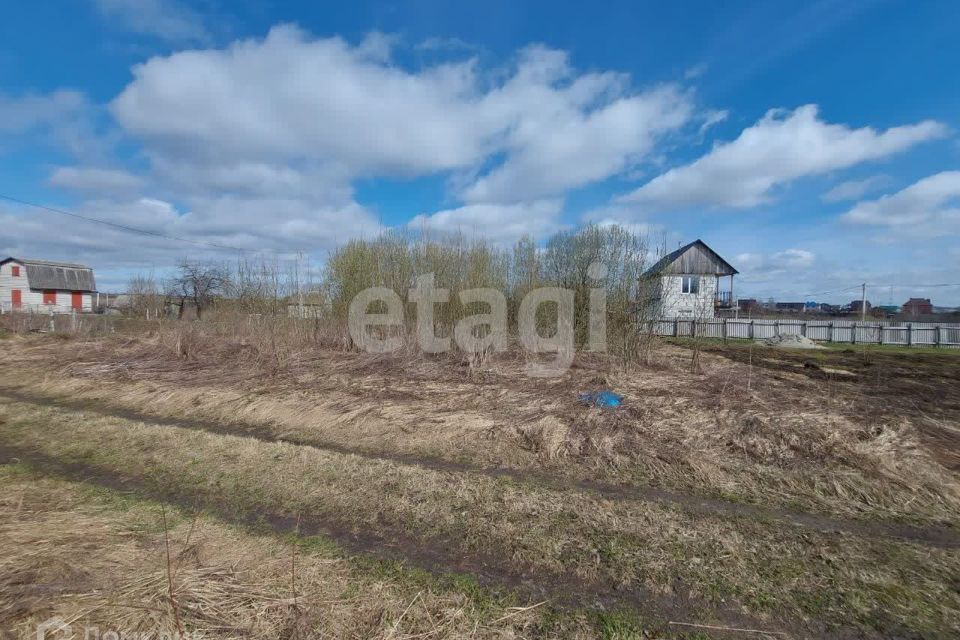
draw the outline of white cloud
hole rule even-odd
[[[463,234],[469,236],[481,236],[496,242],[507,242],[516,240],[525,235],[541,238],[560,229],[559,215],[564,205],[561,200],[541,200],[536,202],[503,205],[497,204],[471,204],[430,214],[417,215],[407,224],[411,229],[422,230],[444,234]]]
[[[453,170],[473,173],[495,154],[504,154],[504,162],[463,190],[467,202],[505,202],[536,199],[613,175],[649,152],[659,136],[686,123],[692,109],[688,96],[669,86],[638,94],[628,90],[628,77],[613,73],[575,74],[564,53],[536,46],[522,50],[515,68],[507,74],[484,75],[475,60],[438,64],[412,72],[390,62],[388,47],[353,46],[338,38],[316,39],[290,25],[273,28],[265,39],[239,42],[224,50],[190,51],[148,61],[134,68],[134,80],[112,104],[113,113],[128,131],[179,154],[200,147],[221,157],[334,159],[354,175],[420,175]]]
[[[933,236],[960,232],[960,171],[946,171],[922,179],[898,192],[872,201],[860,202],[840,217],[847,223],[885,226],[904,234]]]
[[[339,38],[316,38],[292,25],[274,27],[265,38],[237,42],[226,48],[188,51],[153,58],[133,68],[133,80],[112,102],[109,108],[126,133],[143,143],[143,155],[150,160],[150,187],[191,209],[180,226],[231,245],[264,236],[269,246],[285,241],[320,245],[381,229],[375,219],[354,198],[353,183],[360,178],[448,174],[463,205],[417,217],[408,224],[433,231],[478,234],[503,242],[527,233],[541,237],[563,226],[559,222],[565,191],[621,172],[649,154],[660,138],[692,119],[691,95],[669,85],[637,93],[624,73],[576,73],[564,52],[534,46],[521,50],[511,68],[484,71],[475,58],[408,69],[392,61],[395,39],[375,32],[355,46]]]
[[[481,48],[456,37],[429,37],[414,46],[415,49],[421,51],[437,52],[446,51],[472,51]]]
[[[9,151],[16,148],[26,148],[36,151],[38,147],[47,145],[65,150],[78,157],[92,161],[99,161],[107,154],[112,143],[109,132],[102,131],[101,122],[102,108],[91,103],[83,92],[68,89],[60,89],[47,93],[30,93],[18,96],[0,94],[0,143],[3,147],[0,151]]]
[[[774,188],[800,178],[844,168],[897,153],[919,143],[946,135],[946,126],[933,121],[891,128],[881,132],[869,127],[854,129],[842,124],[829,124],[819,118],[816,105],[805,105],[793,111],[770,110],[758,123],[744,130],[736,140],[715,145],[711,151],[692,163],[666,172],[621,199],[628,202],[641,202],[657,207],[700,205],[747,208],[769,201]]]
[[[705,63],[699,63],[688,69],[684,72],[684,79],[689,80],[694,80],[699,78],[705,74],[708,69],[708,65]]]
[[[241,196],[219,195],[192,199],[192,211],[184,219],[182,229],[195,236],[210,238],[217,242],[256,251],[261,250],[284,253],[306,250],[321,251],[329,249],[352,238],[364,237],[378,233],[382,228],[376,218],[360,204],[350,201],[334,205],[299,197],[289,197],[280,194],[271,196]]]
[[[94,167],[58,167],[48,179],[48,184],[77,191],[104,194],[112,194],[137,191],[145,187],[145,180],[141,177],[119,169],[114,169]]]
[[[485,98],[481,107],[508,125],[505,146],[507,159],[463,190],[462,197],[469,202],[495,201],[506,202],[550,196],[606,178],[624,171],[651,152],[661,137],[687,123],[693,112],[690,96],[671,85],[636,94],[627,93],[627,77],[612,73],[588,74],[563,84],[573,74],[563,53],[532,47],[524,52],[517,75],[503,87]]]
[[[711,128],[717,124],[724,121],[728,118],[729,114],[728,110],[709,110],[702,116],[702,123],[699,129],[699,133],[701,136],[707,132]]]
[[[476,76],[472,62],[432,67],[416,75],[381,60],[383,50],[351,46],[340,38],[312,39],[293,25],[273,28],[265,39],[238,42],[225,50],[188,51],[155,58],[134,68],[134,81],[112,102],[112,111],[126,130],[171,153],[267,160],[281,158],[334,159],[356,173],[391,173],[411,175],[465,166],[480,160],[489,149],[491,128],[477,121]]]
[[[813,252],[802,249],[793,248],[771,253],[743,253],[736,256],[734,262],[738,270],[745,272],[764,272],[768,273],[775,272],[805,270],[813,266],[816,261],[816,256]]]
[[[79,112],[87,108],[88,104],[83,94],[72,90],[58,90],[48,94],[33,94],[17,97],[0,94],[0,134],[16,134],[25,133],[32,129],[57,123],[74,116]]]
[[[186,5],[174,0],[95,0],[97,8],[104,17],[117,21],[122,28],[138,33],[152,35],[171,42],[180,43],[200,43],[208,41],[210,37],[200,15]]]
[[[624,229],[640,239],[646,241],[649,250],[652,251],[660,244],[664,244],[664,242],[660,242],[658,236],[662,236],[665,242],[667,233],[665,225],[642,222],[627,222],[614,218],[605,218],[599,220],[595,224],[600,227],[618,226]],[[676,237],[675,233],[670,236]]]
[[[97,266],[126,265],[131,267],[155,260],[176,259],[177,252],[184,256],[190,249],[171,244],[168,240],[147,235],[134,235],[120,229],[40,210],[16,208],[0,209],[0,226],[5,230],[1,242],[6,244],[5,252],[14,255],[37,258],[58,259],[76,262],[86,262]],[[110,222],[140,228],[150,232],[161,233],[172,231],[179,218],[179,212],[169,203],[147,199],[135,199],[122,201],[95,200],[80,206],[75,212]]]
[[[98,199],[83,202],[72,212],[149,232],[141,234],[40,210],[16,208],[0,209],[0,252],[5,254],[89,263],[99,269],[129,273],[152,266],[168,268],[184,257],[214,260],[236,260],[240,252],[219,249],[204,243],[238,248],[250,252],[243,255],[289,256],[299,251],[326,251],[349,239],[374,235],[382,229],[376,219],[360,205],[349,203],[341,207],[316,205],[294,198],[235,198],[224,196],[196,199],[188,210],[158,198]]]
[[[242,160],[205,161],[201,159],[169,157],[157,154],[153,159],[152,166],[157,179],[184,197],[211,195],[258,196],[281,195],[285,197],[309,198],[318,202],[333,203],[340,205],[350,201],[353,194],[348,175],[332,163],[300,163],[302,167],[278,161]]]
[[[581,221],[585,224],[594,224],[600,226],[618,225],[628,230],[638,236],[647,239],[651,246],[665,243],[667,239],[667,229],[663,224],[647,222],[635,206],[612,204],[589,210],[581,216]],[[676,234],[670,233],[671,239],[680,240]]]
[[[855,180],[847,181],[837,184],[821,196],[821,199],[828,202],[835,202],[851,200],[855,200],[870,192],[886,186],[890,182],[890,178],[885,175],[878,175],[859,180]]]

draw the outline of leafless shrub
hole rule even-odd
[[[330,301],[330,314],[335,321],[344,322],[350,302],[360,291],[373,286],[387,287],[403,297],[421,275],[434,273],[436,286],[449,291],[450,301],[434,310],[435,331],[440,336],[450,336],[458,320],[477,311],[473,306],[460,304],[459,292],[480,287],[489,287],[504,292],[507,301],[509,326],[516,327],[521,299],[537,287],[560,287],[574,292],[574,335],[577,349],[589,347],[592,323],[598,316],[590,313],[605,300],[605,309],[601,310],[606,346],[626,361],[636,361],[639,344],[646,344],[648,361],[652,341],[643,342],[652,332],[648,317],[638,318],[638,283],[651,253],[647,239],[622,227],[589,225],[574,232],[562,232],[550,237],[541,251],[531,238],[524,238],[508,249],[493,247],[482,241],[468,240],[462,236],[435,238],[419,235],[390,233],[373,240],[356,240],[337,250],[328,260],[323,285],[325,298]],[[539,329],[546,335],[556,330],[555,321],[546,312],[537,315]],[[408,319],[415,319],[415,306],[409,305],[406,310]]]
[[[225,292],[230,282],[230,273],[224,265],[186,260],[182,260],[178,267],[178,273],[167,282],[166,288],[168,296],[179,301],[179,317],[183,317],[186,302],[190,301],[194,306],[198,319],[202,318],[203,312],[210,307],[214,300]]]
[[[131,278],[127,286],[127,302],[123,307],[123,311],[136,317],[158,318],[165,308],[165,298],[161,291],[153,272],[146,274],[139,274]]]

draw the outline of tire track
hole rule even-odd
[[[668,624],[674,620],[697,620],[719,626],[711,630],[711,637],[743,638],[736,629],[750,628],[765,637],[846,639],[872,637],[860,629],[827,627],[815,620],[804,620],[783,616],[762,620],[744,612],[738,603],[729,601],[719,606],[689,595],[690,589],[678,582],[669,594],[652,591],[637,585],[625,586],[612,583],[587,580],[570,571],[552,572],[517,564],[510,559],[479,551],[462,552],[453,538],[415,539],[402,531],[379,532],[370,530],[360,531],[349,525],[311,515],[255,511],[229,511],[221,504],[183,490],[161,487],[147,478],[113,472],[90,464],[64,461],[31,448],[0,443],[0,464],[23,463],[35,473],[93,485],[176,506],[188,513],[204,512],[230,524],[240,525],[259,532],[269,531],[279,535],[323,536],[332,540],[349,555],[364,555],[386,560],[399,561],[434,574],[469,574],[483,587],[495,593],[512,594],[528,601],[548,600],[553,607],[610,610],[624,609],[636,612],[650,627],[650,631],[669,635],[677,630]]]
[[[519,484],[560,491],[584,491],[611,500],[637,500],[672,505],[697,515],[758,519],[808,529],[822,533],[844,533],[862,537],[899,540],[944,549],[960,548],[960,532],[948,527],[920,527],[901,523],[847,519],[807,512],[760,506],[695,495],[656,487],[616,484],[590,480],[568,479],[540,472],[505,468],[492,468],[435,457],[371,451],[294,437],[281,436],[268,426],[240,422],[226,423],[188,418],[174,418],[158,416],[123,408],[105,406],[86,401],[47,397],[7,388],[0,388],[0,397],[37,406],[52,407],[139,422],[149,426],[174,427],[214,434],[249,438],[268,443],[286,443],[326,452],[417,467],[440,472],[477,474],[495,478],[506,478]]]

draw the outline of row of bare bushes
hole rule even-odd
[[[488,311],[484,303],[461,303],[460,292],[487,287],[503,293],[507,303],[507,325],[514,343],[521,300],[534,289],[553,286],[574,292],[573,329],[575,349],[586,348],[591,324],[590,307],[597,304],[596,291],[604,290],[607,348],[623,362],[649,359],[654,339],[649,328],[655,312],[644,287],[642,275],[664,248],[654,249],[649,239],[617,225],[593,226],[558,233],[541,245],[526,237],[508,248],[461,236],[431,237],[424,234],[389,232],[373,239],[352,241],[332,252],[321,271],[316,271],[299,259],[293,262],[239,260],[236,264],[183,261],[175,273],[161,282],[151,275],[139,275],[129,283],[125,315],[162,320],[200,319],[205,326],[182,327],[170,322],[164,334],[177,333],[172,349],[182,358],[193,357],[208,339],[223,335],[279,365],[308,346],[354,347],[347,329],[349,304],[359,292],[372,287],[387,287],[405,300],[419,277],[433,273],[436,288],[449,291],[449,302],[433,305],[434,333],[439,337],[453,336],[457,322],[467,316]],[[408,300],[404,307],[405,326],[399,330],[405,350],[416,350],[415,329],[417,305]],[[542,336],[558,331],[556,305],[542,305],[536,318]],[[488,350],[461,355],[474,364],[481,363],[493,355]]]

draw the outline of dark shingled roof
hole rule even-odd
[[[44,289],[95,292],[96,287],[93,270],[85,265],[37,260],[12,258],[8,258],[1,263],[12,261],[22,264],[26,269],[28,284],[31,289]]]
[[[736,269],[711,249],[702,240],[698,239],[666,255],[645,272],[645,277],[663,274],[698,274],[721,275],[734,275],[739,273]]]

